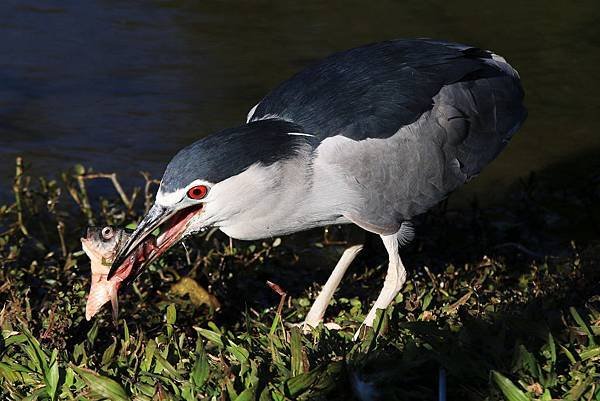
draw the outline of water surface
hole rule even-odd
[[[489,48],[502,55],[521,73],[530,118],[502,155],[479,178],[462,189],[460,196],[492,198],[521,176],[569,161],[597,155],[600,148],[600,122],[598,66],[600,62],[600,9],[596,0],[582,0],[571,4],[555,1],[533,2],[511,1],[489,2],[407,1],[350,2],[346,1],[211,2],[166,1],[128,2],[101,0],[71,1],[4,0],[0,5],[0,194],[7,194],[13,170],[12,161],[18,154],[25,157],[34,173],[51,174],[79,162],[98,171],[117,171],[127,184],[138,182],[138,171],[144,170],[158,176],[176,150],[211,132],[243,122],[249,109],[271,88],[307,64],[333,52],[371,42],[400,37],[431,37],[458,41]]]

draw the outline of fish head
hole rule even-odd
[[[81,238],[82,247],[91,259],[96,259],[101,261],[102,265],[110,266],[119,250],[127,241],[131,234],[130,230],[109,226],[102,227],[90,227],[87,229],[85,237]]]

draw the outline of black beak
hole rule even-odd
[[[124,245],[117,254],[111,266],[107,279],[111,279],[118,269],[132,252],[154,231],[162,224],[175,214],[175,210],[154,204],[147,214],[145,215],[140,223]]]

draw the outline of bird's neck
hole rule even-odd
[[[238,239],[257,239],[283,235],[325,225],[348,222],[344,216],[345,205],[343,201],[343,189],[334,171],[319,165],[308,155],[301,155],[296,158],[275,163],[269,166],[256,165],[223,183],[223,193],[237,194],[223,203],[219,212],[221,216],[220,221],[215,223],[225,234]]]

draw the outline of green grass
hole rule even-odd
[[[396,303],[378,317],[376,329],[366,332],[359,342],[351,338],[378,292],[385,272],[385,256],[378,242],[369,239],[366,253],[352,266],[325,317],[343,327],[335,332],[320,326],[307,336],[290,324],[300,322],[330,270],[344,246],[326,246],[320,230],[294,237],[247,243],[230,240],[216,231],[187,241],[187,251],[179,246],[147,271],[121,296],[119,325],[115,328],[107,308],[89,323],[85,321],[84,310],[89,281],[89,263],[79,246],[79,237],[88,224],[130,224],[136,222],[156,184],[152,181],[131,196],[120,189],[113,199],[89,199],[88,183],[112,177],[95,174],[79,166],[55,180],[27,177],[19,162],[14,183],[15,202],[0,207],[0,400],[105,400],[359,400],[358,388],[368,388],[376,400],[435,400],[440,367],[447,372],[448,400],[600,400],[600,243],[589,240],[568,241],[553,234],[570,219],[557,212],[570,199],[579,204],[600,204],[600,189],[581,195],[576,188],[556,190],[541,184],[524,184],[502,208],[483,210],[475,207],[457,211],[438,208],[421,221],[421,235],[404,253],[410,276]],[[284,296],[269,289],[267,279],[281,286]],[[344,240],[345,232],[333,228],[333,239]],[[587,215],[597,219],[595,208]]]

